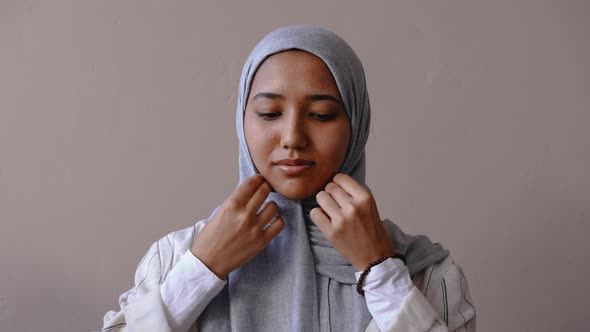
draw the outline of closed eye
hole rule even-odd
[[[261,118],[267,121],[272,120],[276,118],[281,114],[276,112],[272,113],[265,113],[257,112],[257,117]]]
[[[332,119],[336,116],[333,114],[323,114],[311,113],[310,115],[315,118],[321,121],[327,121]]]
[[[264,120],[269,121],[273,120],[277,118],[282,114],[278,112],[275,112],[267,113],[257,112],[257,117],[261,118]],[[328,121],[335,118],[337,114],[326,114],[310,113],[309,115],[313,118],[314,118],[320,121]]]

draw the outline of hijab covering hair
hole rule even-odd
[[[266,201],[276,201],[285,224],[284,229],[256,256],[244,265],[229,274],[226,286],[209,304],[196,323],[200,331],[364,331],[371,320],[364,298],[356,292],[355,270],[341,254],[336,251],[311,220],[309,214],[311,209],[318,206],[314,195],[302,201],[289,200],[277,192],[271,192]],[[254,75],[265,59],[274,54],[289,50],[302,50],[321,58],[331,72],[341,95],[345,110],[351,123],[351,134],[347,153],[340,172],[348,174],[365,187],[365,150],[370,124],[370,106],[362,64],[350,46],[341,38],[332,32],[314,26],[298,25],[282,27],[271,32],[258,43],[247,59],[240,77],[236,116],[236,126],[239,143],[239,184],[258,172],[250,156],[244,133],[244,113]],[[449,253],[439,244],[433,244],[427,237],[407,235],[394,223],[385,218],[384,225],[392,241],[395,252],[406,255],[409,272],[412,276],[446,257]],[[209,219],[219,210],[219,205],[211,214]]]

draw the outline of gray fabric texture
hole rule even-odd
[[[198,328],[204,331],[364,331],[371,318],[363,296],[356,293],[355,269],[330,244],[309,217],[309,211],[318,205],[314,196],[301,201],[290,200],[273,191],[265,201],[275,201],[285,222],[285,228],[266,248],[246,264],[229,274],[227,285],[210,303],[198,319]],[[365,187],[365,148],[370,128],[370,106],[362,64],[350,46],[335,33],[313,26],[298,25],[280,28],[265,36],[252,51],[245,63],[240,80],[236,116],[236,127],[239,143],[239,183],[258,173],[250,156],[243,129],[244,114],[251,84],[256,71],[265,59],[274,54],[291,49],[303,50],[319,57],[326,63],[334,78],[342,98],[345,110],[351,122],[351,133],[348,151],[340,172],[348,174]],[[384,225],[392,240],[395,251],[406,255],[411,276],[446,257],[449,253],[439,244],[433,244],[427,237],[407,235],[394,223],[385,218]],[[210,214],[209,219],[218,211],[218,207]]]

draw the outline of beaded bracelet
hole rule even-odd
[[[357,291],[360,295],[364,296],[364,291],[362,288],[362,286],[366,277],[366,276],[371,269],[373,267],[383,262],[389,258],[397,258],[402,260],[405,265],[406,263],[406,259],[404,255],[400,254],[393,254],[395,255],[387,256],[383,257],[372,262],[364,269],[360,276],[356,287]]]

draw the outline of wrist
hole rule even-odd
[[[209,259],[207,256],[200,253],[195,250],[195,248],[191,248],[191,253],[197,258],[214,274],[220,279],[225,281],[229,272],[224,272],[227,270],[222,266],[218,266],[222,264],[217,263],[217,264],[214,263],[221,261],[219,260],[213,259]]]
[[[371,268],[372,268],[382,263],[391,258],[394,259],[400,259],[404,264],[405,266],[406,262],[406,259],[404,255],[400,254],[392,254],[394,255],[384,256],[368,264],[366,268],[365,267],[358,278],[357,288],[356,288],[358,293],[364,296],[363,284],[364,284],[365,279],[371,270]]]
[[[369,265],[373,262],[382,258],[391,256],[394,254],[393,250],[381,250],[383,251],[376,252],[372,254],[368,254],[361,260],[355,264],[352,264],[355,268],[358,271],[362,271]]]

